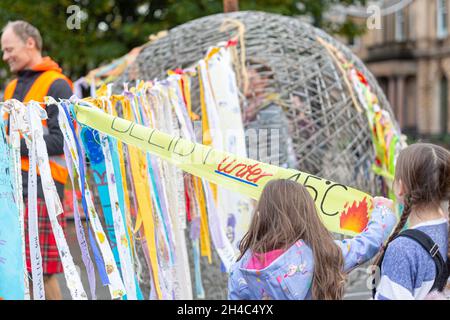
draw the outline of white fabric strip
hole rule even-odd
[[[21,230],[22,248],[23,262],[25,267],[24,270],[24,300],[30,300],[29,276],[26,266],[25,238],[24,223],[24,209],[22,183],[21,163],[20,148],[20,135],[18,129],[17,118],[17,112],[11,113],[11,111],[15,106],[18,100],[13,99],[6,102],[2,110],[10,114],[10,131],[9,129],[10,136],[11,154],[13,173],[14,193],[19,212],[19,222]],[[16,107],[20,109],[20,102]]]
[[[45,294],[43,278],[42,254],[40,249],[38,224],[37,201],[37,183],[36,160],[37,153],[36,152],[36,139],[34,136],[34,125],[33,123],[34,119],[32,111],[28,110],[27,115],[27,119],[30,126],[30,132],[32,141],[27,145],[29,153],[28,189],[28,219],[29,241],[30,257],[33,285],[33,296],[34,300],[45,300]]]
[[[223,208],[215,203],[210,187],[210,183],[203,179],[202,180],[205,191],[210,229],[212,233],[212,239],[220,258],[228,271],[235,259],[235,253],[230,241],[225,234],[225,226],[222,218],[224,215]],[[219,150],[224,150],[224,140],[220,124],[217,102],[215,98],[209,75],[207,63],[202,59],[199,63],[200,74],[204,91],[205,102],[209,124],[210,132],[212,139],[212,146]]]
[[[87,183],[85,183],[85,196],[89,214],[89,220],[101,253],[103,257],[108,278],[110,282],[109,286],[108,286],[112,299],[121,299],[126,293],[124,285],[122,281],[116,264],[113,255],[111,248],[107,240],[100,221],[93,203],[91,194]],[[78,175],[78,182],[81,191],[81,183],[79,165],[79,160],[75,141],[63,108],[60,104],[57,104],[59,109],[58,121],[66,143],[70,151],[75,169]]]
[[[122,276],[127,292],[127,300],[137,300],[136,288],[134,280],[134,270],[131,259],[131,253],[130,251],[123,219],[121,211],[119,206],[119,202],[114,175],[113,163],[112,162],[108,139],[105,135],[99,133],[101,144],[105,158],[106,173],[107,177],[111,208],[114,221],[114,230],[121,266]]]
[[[182,278],[180,282],[183,287],[182,289],[183,299],[193,299],[192,286],[192,282],[189,267],[189,263],[188,252],[186,244],[186,235],[185,230],[187,226],[186,215],[185,190],[183,172],[175,166],[165,162],[163,164],[167,166],[167,170],[171,173],[172,179],[166,180],[167,187],[168,191],[172,189],[177,190],[177,194],[172,194],[172,200],[168,203],[177,203],[178,206],[170,207],[176,233],[178,251],[177,272]],[[169,87],[166,89],[169,109],[174,110],[166,115],[168,129],[177,136],[180,136],[192,138],[194,135],[191,125],[191,131],[186,131],[187,126],[181,125],[181,118],[190,123],[182,97],[181,89],[178,85],[179,76],[169,80]],[[184,117],[183,110],[186,114]],[[157,111],[162,112],[163,110]]]
[[[174,286],[175,299],[182,299],[191,300],[193,296],[192,291],[191,275],[190,274],[185,235],[186,221],[186,215],[184,203],[184,185],[182,172],[174,166],[157,158],[159,176],[162,177],[161,182],[164,201],[168,204],[168,209],[172,225],[176,252],[175,267],[173,271],[172,277],[176,279]],[[150,115],[152,124],[158,124],[158,127],[167,132],[171,132],[175,135],[179,135],[179,130],[174,126],[172,112],[162,111],[171,109],[171,104],[168,99],[167,88],[157,85],[152,88],[152,93],[164,102],[151,105],[148,109],[151,109]],[[183,198],[180,202],[180,194]],[[174,192],[167,192],[170,190]]]
[[[30,128],[32,133],[31,152],[34,148],[37,158],[37,164],[40,171],[42,186],[48,213],[54,235],[64,271],[66,282],[73,300],[87,300],[87,296],[81,282],[80,276],[76,269],[63,231],[57,219],[57,215],[61,214],[63,210],[51,173],[46,144],[43,138],[42,120],[46,119],[47,115],[44,109],[36,102],[30,102],[27,106],[27,110],[29,114]],[[31,165],[31,156],[30,158],[30,167]]]
[[[222,139],[223,150],[242,157],[247,157],[247,153],[245,143],[245,135],[239,102],[238,90],[235,73],[232,68],[232,62],[229,48],[221,48],[219,52],[212,56],[208,62],[208,69],[207,69],[211,95],[214,99],[213,104],[208,111],[208,113],[217,113],[217,116],[220,120],[219,127],[215,129],[222,132],[221,136],[213,136],[213,139]],[[237,193],[218,186],[217,190],[218,194],[218,201],[217,205],[220,209],[221,225],[227,232],[227,237],[231,241],[236,254],[238,254],[238,244],[248,229],[253,209],[253,205],[249,198]]]

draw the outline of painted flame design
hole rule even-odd
[[[363,231],[367,225],[369,219],[368,215],[369,211],[369,205],[367,201],[366,196],[361,202],[355,201],[353,203],[349,208],[347,203],[345,204],[344,209],[340,216],[340,225],[341,229],[352,231],[359,233]]]

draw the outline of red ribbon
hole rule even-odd
[[[231,46],[236,46],[238,42],[236,38],[236,40],[231,39],[229,40],[228,41],[226,45],[226,49],[227,48]]]

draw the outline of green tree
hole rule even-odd
[[[223,0],[156,0],[152,1],[136,0],[0,0],[0,26],[5,25],[8,21],[20,19],[28,21],[37,27],[41,32],[44,42],[44,54],[49,55],[55,59],[72,79],[76,79],[101,64],[123,55],[133,48],[146,42],[150,34],[165,30],[194,19],[223,11]],[[307,15],[311,16],[315,25],[323,28],[332,33],[340,33],[350,37],[364,31],[349,20],[337,25],[328,23],[323,19],[324,13],[331,5],[339,3],[347,4],[364,3],[366,0],[257,0],[240,0],[239,5],[240,10],[257,10],[277,13],[287,15]],[[77,5],[82,10],[83,18],[80,22],[80,29],[69,29],[66,24],[71,15],[66,9],[72,5]],[[6,66],[3,62],[0,66],[2,76],[9,75]]]

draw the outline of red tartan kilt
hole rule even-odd
[[[55,237],[54,237],[50,221],[45,203],[45,201],[41,199],[37,199],[37,204],[38,226],[40,248],[42,257],[43,271],[44,275],[59,273],[63,273],[63,269],[56,243]],[[25,202],[25,212],[24,221],[26,252],[27,271],[31,274],[30,252],[29,248],[28,227],[28,209],[27,202]],[[57,218],[59,223],[65,234],[66,234],[66,224],[67,226],[66,218],[62,212]]]

